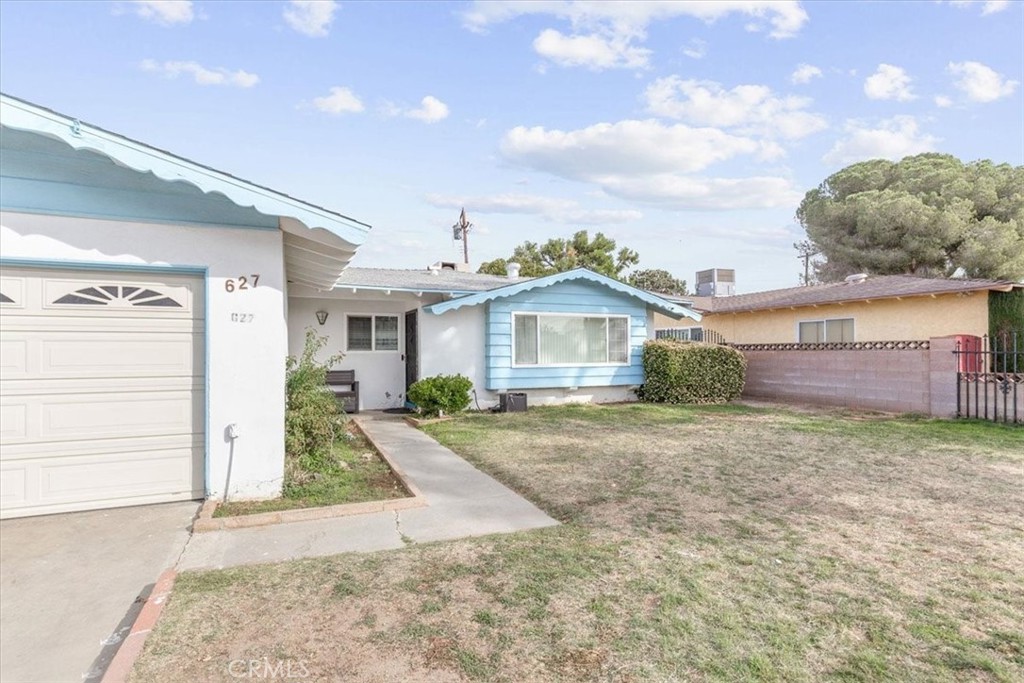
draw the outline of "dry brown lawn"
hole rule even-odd
[[[395,551],[183,575],[132,676],[135,681],[238,680],[239,661],[255,662],[255,672],[321,681],[748,681],[1024,681],[1024,430],[981,424],[746,407],[696,408],[626,405],[532,409],[527,414],[473,415],[427,428],[432,435],[566,522],[560,527],[517,534],[421,546]]]

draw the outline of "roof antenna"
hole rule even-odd
[[[463,241],[464,263],[469,265],[468,242],[468,234],[474,225],[468,221],[465,209],[463,206],[458,222],[452,226],[454,240],[459,240]]]

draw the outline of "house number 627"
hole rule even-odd
[[[251,274],[247,276],[243,275],[233,279],[225,279],[225,290],[230,293],[241,290],[246,290],[257,287],[260,274]]]

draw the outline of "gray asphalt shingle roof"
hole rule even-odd
[[[342,274],[335,286],[339,288],[347,287],[420,291],[463,292],[476,292],[489,290],[526,280],[531,278],[519,278],[511,279],[503,276],[446,270],[440,270],[435,274],[425,269],[348,268]]]
[[[923,278],[903,275],[870,277],[860,282],[841,282],[711,298],[708,304],[694,305],[699,309],[716,313],[739,312],[768,309],[785,308],[874,299],[920,296],[989,290],[1006,291],[1024,286],[1018,283],[992,280]]]

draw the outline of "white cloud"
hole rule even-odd
[[[613,27],[619,34],[639,34],[650,22],[685,16],[711,23],[733,14],[745,15],[754,19],[753,25],[760,31],[764,22],[770,25],[769,34],[774,38],[787,38],[795,36],[809,19],[798,0],[720,0],[716,2],[693,2],[689,0],[637,0],[629,2],[594,2],[590,1],[546,2],[524,2],[520,0],[478,0],[462,15],[465,28],[479,32],[484,31],[491,25],[511,20],[524,15],[546,15],[570,21],[574,27],[601,25]]]
[[[446,104],[434,96],[428,95],[422,99],[419,107],[413,108],[403,108],[392,102],[386,101],[381,105],[379,110],[382,115],[389,117],[403,117],[415,119],[428,123],[435,123],[448,117],[450,111]]]
[[[966,95],[969,100],[982,103],[991,102],[1004,97],[1010,96],[1016,89],[1018,82],[1007,79],[989,67],[979,62],[968,61],[957,63],[950,62],[947,68],[948,72],[956,78],[954,85]]]
[[[522,194],[504,194],[470,197],[454,197],[432,194],[426,196],[426,201],[434,207],[455,209],[463,207],[474,213],[514,214],[537,215],[546,221],[568,224],[618,224],[640,220],[643,216],[642,212],[634,209],[584,209],[574,200]]]
[[[428,123],[435,123],[444,119],[449,115],[449,108],[445,103],[432,96],[429,95],[422,98],[420,107],[403,112],[405,116]]]
[[[706,41],[695,38],[689,41],[682,49],[683,54],[694,59],[701,59],[706,56],[708,49],[708,45]]]
[[[982,15],[988,15],[1000,12],[1006,9],[1010,6],[1009,0],[986,0],[983,5]]]
[[[654,81],[644,92],[648,110],[656,115],[683,120],[694,125],[736,128],[742,133],[794,139],[815,133],[828,127],[824,117],[806,110],[812,100],[802,97],[782,97],[775,95],[769,87],[761,85],[740,85],[728,90],[717,83],[709,81],[683,80],[675,75]]]
[[[982,7],[981,15],[984,16],[994,14],[1002,11],[1006,9],[1010,6],[1009,0],[950,0],[949,4],[961,8],[966,8],[980,4]]]
[[[207,68],[194,61],[170,61],[160,62],[150,59],[146,59],[140,65],[143,70],[151,72],[159,73],[168,78],[176,78],[180,75],[185,74],[191,75],[196,83],[202,85],[218,85],[248,88],[255,86],[260,80],[257,75],[241,70],[233,71],[223,68]]]
[[[800,63],[790,77],[790,81],[795,84],[808,84],[812,79],[822,77],[823,73],[819,67],[804,63]]]
[[[336,11],[339,5],[333,0],[290,0],[283,11],[283,17],[286,23],[293,29],[298,32],[311,37],[322,37],[327,36]]]
[[[743,154],[756,154],[762,147],[751,138],[734,136],[714,128],[693,128],[683,124],[667,125],[654,120],[626,120],[615,123],[599,123],[586,128],[572,131],[548,130],[542,127],[517,127],[507,132],[501,143],[501,152],[510,161],[565,177],[577,179],[586,179],[605,174],[650,174],[662,172],[691,172],[703,170],[710,165]]]
[[[754,19],[747,29],[763,30],[767,25],[771,38],[789,38],[797,34],[809,18],[797,0],[721,0],[714,2],[694,2],[687,0],[636,0],[629,2],[597,2],[590,0],[525,2],[521,0],[479,0],[462,13],[463,25],[474,32],[485,32],[489,26],[527,15],[542,15],[569,22],[573,31],[568,35],[551,28],[544,29],[534,41],[533,47],[538,54],[562,66],[581,66],[593,69],[618,68],[646,68],[651,51],[636,44],[645,41],[647,27],[652,22],[681,17],[691,17],[710,23],[736,13]],[[696,44],[683,50],[685,54],[702,56],[706,47]]]
[[[534,50],[540,55],[563,67],[572,67],[581,66],[596,70],[612,68],[642,68],[647,66],[650,50],[633,46],[627,37],[617,36],[605,36],[597,34],[567,36],[554,29],[546,29],[540,33],[533,43]]]
[[[892,160],[898,160],[906,156],[933,151],[939,139],[931,135],[921,132],[916,119],[911,116],[896,116],[880,121],[876,127],[868,127],[862,122],[854,120],[847,121],[845,128],[846,137],[836,142],[830,151],[824,155],[823,161],[831,165],[843,165],[874,158],[884,158]]]
[[[709,178],[671,174],[660,174],[654,176],[639,178],[609,177],[602,179],[602,187],[608,193],[625,199],[677,209],[721,210],[788,207],[797,205],[803,195],[788,179],[777,177]]]
[[[870,99],[883,100],[909,101],[915,98],[910,88],[911,78],[901,67],[881,63],[875,73],[866,79],[864,85],[864,92]]]
[[[196,17],[191,0],[132,0],[130,7],[132,8],[137,16],[163,25],[188,24]]]
[[[943,95],[935,96],[934,101],[937,106],[941,108],[947,108],[952,106],[953,101],[950,97]]]
[[[517,127],[507,132],[501,144],[502,154],[511,162],[568,179],[594,184],[607,194],[634,201],[681,209],[716,209],[790,206],[799,201],[799,194],[788,180],[780,178],[704,178],[691,175],[713,164],[744,155],[760,158],[775,156],[778,147],[746,137],[737,136],[712,128],[693,128],[683,124],[667,125],[655,120],[628,120],[615,123],[602,123],[572,131]]]
[[[348,87],[330,87],[330,94],[325,96],[314,98],[313,103],[314,107],[320,111],[335,115],[346,113],[358,113],[364,111],[364,106],[362,102]]]

